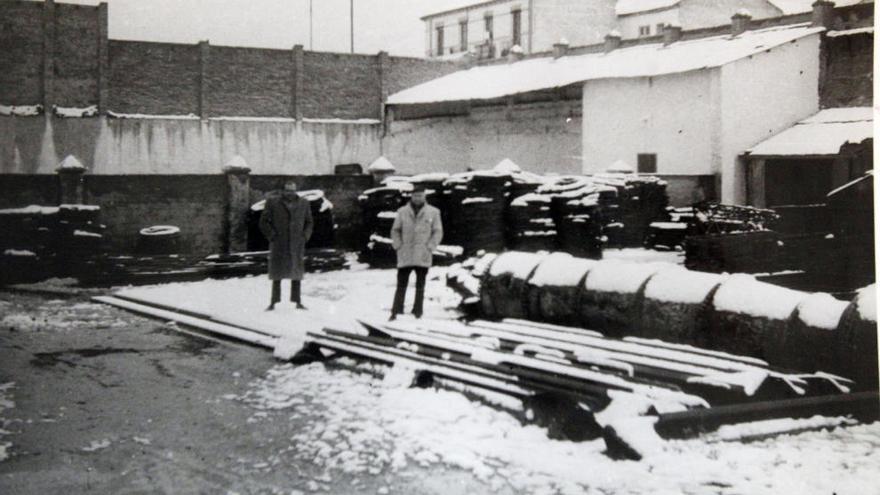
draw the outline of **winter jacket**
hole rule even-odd
[[[270,243],[268,275],[271,280],[289,279],[294,280],[302,280],[305,270],[305,246],[312,234],[313,228],[313,221],[309,202],[295,194],[273,194],[267,198],[264,210],[260,219],[260,229]]]
[[[428,267],[432,266],[432,253],[441,242],[443,235],[443,228],[439,210],[427,203],[416,213],[410,203],[398,209],[391,232],[391,238],[393,246],[397,253],[397,267],[415,266]]]

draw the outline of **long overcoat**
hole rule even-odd
[[[312,234],[313,228],[313,220],[310,206],[307,200],[297,195],[283,194],[269,196],[266,201],[264,210],[260,219],[260,228],[265,237],[269,240],[270,246],[268,269],[268,275],[271,280],[289,279],[294,280],[302,280],[305,270],[305,246]]]
[[[397,254],[397,264],[398,268],[411,266],[428,267],[432,266],[432,253],[439,245],[443,236],[443,230],[440,211],[427,203],[416,213],[410,203],[398,209],[391,232],[392,244]]]

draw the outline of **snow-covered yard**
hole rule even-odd
[[[523,425],[512,415],[448,390],[405,388],[385,367],[344,360],[342,364],[276,365],[263,377],[252,382],[246,394],[225,396],[226,400],[241,401],[253,408],[252,423],[282,417],[309,425],[290,437],[290,450],[300,462],[314,464],[322,473],[308,485],[316,490],[338,486],[334,479],[394,473],[407,467],[463,469],[485,483],[486,491],[533,493],[864,493],[864,487],[873,486],[880,469],[880,424],[852,425],[840,418],[757,423],[726,428],[712,436],[693,440],[665,442],[641,461],[613,461],[604,455],[603,440],[578,443],[549,439],[544,428]],[[284,305],[274,312],[266,312],[270,285],[264,276],[124,289],[123,294],[283,333],[295,346],[308,330],[328,326],[354,327],[356,318],[382,318],[388,315],[394,288],[394,271],[357,267],[352,270],[307,276],[302,288],[308,312]],[[426,317],[455,319],[457,298],[444,284],[445,268],[432,269],[427,287]],[[818,425],[830,425],[832,429],[764,438],[760,433]],[[277,466],[281,458],[266,458],[266,466]],[[384,381],[374,375],[389,375]]]

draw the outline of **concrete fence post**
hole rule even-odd
[[[52,114],[52,106],[55,102],[54,91],[54,84],[55,64],[54,59],[56,39],[56,9],[54,0],[46,0],[43,5],[42,20],[43,29],[42,62],[42,75],[41,79],[42,87],[42,102],[46,116]]]
[[[200,41],[198,45],[199,47],[199,85],[198,89],[199,99],[199,118],[204,119],[209,118],[210,114],[207,85],[207,73],[210,60],[210,46],[209,41]]]
[[[248,233],[247,215],[249,206],[250,178],[250,169],[244,159],[240,156],[234,156],[222,169],[226,177],[227,187],[227,202],[226,207],[224,248],[227,253],[247,251]]]
[[[109,47],[108,24],[108,4],[102,1],[98,6],[98,52],[97,75],[97,83],[98,87],[97,102],[98,112],[106,115],[109,96]]]
[[[85,202],[84,179],[85,167],[73,155],[69,155],[62,161],[56,169],[59,181],[59,204],[82,204]]]
[[[378,115],[379,119],[383,118],[385,114],[384,106],[386,100],[389,95],[389,84],[386,80],[390,72],[390,61],[388,53],[385,51],[380,51],[377,56],[377,65],[379,89],[379,102]]]
[[[301,98],[303,93],[304,65],[304,54],[302,45],[294,45],[292,52],[291,109],[290,111],[293,118],[300,120],[303,118],[303,111]]]

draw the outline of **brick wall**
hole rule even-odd
[[[402,90],[448,74],[461,69],[455,63],[434,61],[414,58],[389,57],[389,69],[383,78],[383,86],[386,96]]]
[[[290,50],[277,50],[210,46],[205,85],[209,115],[275,117],[291,115],[292,76],[292,55]]]
[[[873,49],[874,39],[872,33],[860,34],[825,38],[822,45],[823,73],[820,83],[820,104],[821,108],[860,106],[872,106],[873,98]]]
[[[333,203],[334,221],[338,227],[336,234],[336,246],[344,248],[359,248],[361,240],[361,213],[357,198],[365,190],[372,187],[372,177],[365,175],[322,175],[300,176],[262,175],[253,175],[250,179],[250,204],[255,203],[265,198],[268,193],[282,188],[285,181],[291,178],[295,179],[300,190],[319,189],[323,190],[327,199]]]
[[[34,2],[5,2],[0,2],[0,69],[0,93],[2,100],[0,104],[9,105],[24,105],[42,102],[41,78],[43,41],[42,14],[42,4]]]
[[[300,107],[302,114],[306,117],[317,117],[332,116],[340,118],[379,118],[380,106],[379,74],[376,57],[372,56],[314,52],[305,52],[303,63],[303,84]]]
[[[197,114],[199,110],[199,46],[193,45],[143,42],[115,41],[109,42],[109,108],[115,112],[126,113],[171,114]]]
[[[0,174],[0,208],[17,208],[32,205],[57,205],[59,198],[59,180],[56,174],[31,175],[17,174]]]
[[[85,179],[85,203],[102,206],[102,221],[108,226],[105,236],[115,252],[131,252],[136,248],[139,229],[154,225],[175,225],[181,229],[180,245],[182,253],[207,254],[221,251],[224,239],[224,225],[227,190],[226,178],[222,175],[145,175],[103,176],[86,174]]]
[[[55,103],[62,106],[87,106],[95,103],[97,98],[98,70],[99,20],[97,7],[65,4],[56,4],[54,53],[52,91]]]

